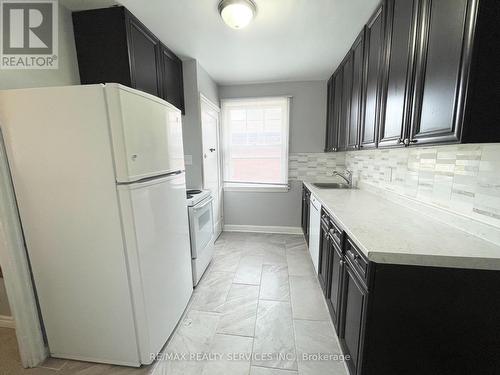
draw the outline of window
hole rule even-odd
[[[288,188],[288,144],[289,122],[289,106],[290,99],[286,97],[277,97],[273,98],[239,99],[222,100],[222,117],[224,148],[224,180],[226,189],[275,189],[281,191]]]

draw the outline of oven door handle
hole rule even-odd
[[[193,207],[194,211],[197,211],[203,208],[209,204],[213,201],[213,197],[210,197],[205,203],[200,206],[197,206]]]

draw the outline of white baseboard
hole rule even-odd
[[[231,232],[244,232],[265,233],[288,234],[302,234],[302,229],[299,227],[275,226],[267,226],[245,225],[229,225],[225,224],[224,227],[224,231]]]
[[[15,322],[12,316],[6,316],[0,315],[0,328],[15,328]]]

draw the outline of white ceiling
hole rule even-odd
[[[362,27],[381,0],[255,0],[258,9],[256,18],[247,28],[240,30],[232,30],[224,24],[217,11],[218,0],[118,0],[120,4],[124,5],[170,48],[183,59],[195,58],[218,84],[233,84],[255,82],[313,80],[327,79],[339,64]],[[59,0],[62,4],[73,10],[89,9],[109,6],[118,2],[111,0]]]

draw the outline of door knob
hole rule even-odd
[[[215,150],[215,148],[210,148],[209,150],[210,152],[214,152]]]

